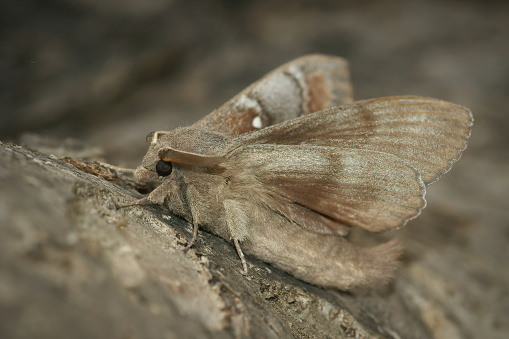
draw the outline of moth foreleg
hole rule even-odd
[[[150,200],[149,196],[146,196],[146,197],[132,201],[127,203],[119,204],[116,205],[116,209],[119,209],[132,206],[139,205],[140,205]]]
[[[163,204],[166,198],[171,187],[169,183],[163,183],[143,198],[135,200],[131,202],[116,205],[117,209],[131,206],[140,205],[147,202],[154,204],[159,204],[159,205]]]

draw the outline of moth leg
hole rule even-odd
[[[140,205],[148,201],[150,201],[150,197],[148,196],[145,197],[140,199],[135,200],[131,202],[120,204],[115,205],[116,209],[119,209],[132,206],[139,205]]]
[[[243,275],[247,275],[248,271],[247,267],[247,263],[246,261],[243,253],[238,240],[237,239],[233,239],[234,244],[238,255],[242,263],[243,268],[242,273]]]
[[[170,188],[168,183],[163,183],[143,198],[135,200],[131,202],[116,205],[117,209],[123,208],[131,206],[140,205],[146,202],[162,205],[164,203],[167,193]]]
[[[241,260],[243,267],[242,274],[247,274],[247,264],[240,246],[239,242],[248,238],[249,218],[246,213],[245,202],[235,199],[227,199],[223,202],[226,224],[228,229],[230,233],[230,238],[233,239],[234,244],[239,257]]]
[[[193,223],[193,233],[192,238],[186,247],[185,246],[184,253],[185,253],[193,246],[196,241],[199,227],[197,222]]]
[[[185,253],[194,245],[196,241],[200,223],[199,214],[200,211],[197,209],[196,204],[190,203],[190,207],[191,211],[193,226],[193,233],[192,238],[186,247],[185,246],[184,253]],[[187,189],[188,197],[189,198],[191,202],[196,198],[197,199],[200,195],[198,191],[194,186],[190,185],[189,185]]]

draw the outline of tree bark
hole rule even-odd
[[[85,172],[58,158],[15,145],[2,143],[0,149],[0,169],[2,220],[0,231],[0,313],[1,337],[10,338],[38,337],[42,338],[107,336],[141,338],[181,337],[283,338],[287,337],[310,338],[423,338],[434,337],[465,338],[472,337],[472,331],[463,325],[461,317],[474,317],[477,311],[462,308],[470,293],[482,293],[483,285],[461,285],[467,275],[478,275],[481,271],[469,271],[475,265],[475,258],[462,257],[460,252],[450,251],[451,256],[440,258],[439,265],[431,265],[425,256],[434,256],[426,246],[412,241],[412,232],[404,241],[412,246],[392,285],[350,292],[322,289],[303,282],[249,256],[249,272],[247,276],[242,275],[240,262],[232,245],[202,230],[194,247],[186,255],[183,250],[191,236],[192,226],[162,207],[148,205],[117,209],[117,205],[140,197],[139,193],[119,178],[99,176]],[[429,226],[416,237],[440,243],[444,235]],[[360,234],[352,234],[353,242],[363,238]],[[444,220],[452,225],[462,223],[457,220]],[[432,213],[426,222],[435,223]],[[448,274],[447,269],[452,266],[457,268]]]
[[[431,333],[422,320],[418,310],[404,297],[412,288],[412,283],[401,278],[389,287],[349,293],[323,289],[304,283],[266,264],[248,256],[249,272],[247,276],[242,275],[240,262],[232,245],[202,230],[194,247],[186,254],[182,251],[191,235],[191,225],[159,206],[139,206],[116,210],[116,205],[140,197],[139,193],[128,187],[85,172],[62,160],[15,145],[2,143],[0,150],[0,176],[2,191],[2,226],[0,230],[1,274],[0,303],[2,338],[36,337],[41,338],[71,337],[198,338],[230,337],[237,338],[318,338],[429,337]]]

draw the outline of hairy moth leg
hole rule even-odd
[[[193,234],[191,239],[188,244],[184,249],[184,253],[188,253],[186,252],[193,246],[196,241],[199,227],[198,223],[194,220],[194,216],[193,218]]]
[[[116,209],[119,209],[128,207],[132,206],[141,205],[145,203],[150,201],[149,196],[146,196],[146,197],[132,201],[127,203],[119,204],[116,205]]]
[[[243,253],[238,240],[237,239],[233,239],[233,240],[237,253],[238,254],[240,259],[243,266],[243,271],[241,272],[245,275],[246,275],[248,271],[247,268],[247,263],[246,261]]]
[[[187,194],[190,201],[190,207],[193,226],[193,232],[192,237],[190,241],[186,247],[185,246],[184,253],[185,253],[196,243],[199,226],[200,221],[198,216],[200,211],[198,209],[197,204],[193,203],[196,198],[200,196],[200,194],[196,188],[191,185],[187,185]]]
[[[143,204],[147,202],[155,204],[163,204],[168,191],[171,187],[168,187],[168,184],[163,183],[143,198],[135,200],[131,202],[126,203],[117,205],[117,209]]]
[[[248,234],[249,219],[245,211],[246,210],[241,201],[237,200],[230,199],[226,199],[223,203],[224,210],[226,223],[229,231],[230,232],[230,236],[233,240],[237,253],[242,263],[243,269],[242,273],[247,275],[247,263],[239,243],[239,241],[245,240],[247,238]]]

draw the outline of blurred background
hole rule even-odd
[[[429,208],[401,232],[410,259],[414,258],[446,279],[457,281],[464,297],[462,307],[474,309],[468,314],[451,311],[459,325],[471,327],[472,337],[493,337],[508,330],[509,308],[509,249],[509,3],[502,1],[445,0],[369,1],[341,1],[159,0],[18,0],[1,3],[0,15],[0,140],[41,145],[40,136],[56,154],[61,143],[93,145],[94,154],[113,164],[134,167],[139,163],[146,149],[145,135],[152,130],[167,130],[190,124],[219,106],[235,94],[270,70],[292,59],[308,53],[323,53],[341,56],[349,59],[355,99],[409,94],[438,98],[469,107],[474,113],[475,123],[468,149],[452,171],[429,189]],[[451,258],[449,266],[436,266],[444,258]],[[446,304],[449,296],[443,295],[441,300]]]
[[[471,147],[485,156],[508,156],[509,133],[505,132],[508,126],[509,50],[509,6],[502,1],[302,1],[196,0],[192,1],[150,0],[52,0],[46,1],[18,0],[10,3],[3,2],[0,17],[0,140],[17,140],[22,133],[30,131],[60,138],[73,137],[103,148],[109,160],[135,166],[145,150],[144,136],[149,132],[189,124],[216,108],[232,96],[270,70],[296,57],[309,53],[323,53],[341,56],[349,59],[356,99],[405,94],[435,97],[471,107],[477,119]]]

